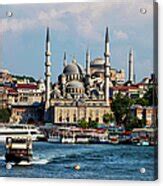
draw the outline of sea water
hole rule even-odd
[[[3,144],[0,144],[0,177],[18,177],[41,178],[49,178],[72,179],[94,179],[127,180],[154,180],[154,176],[155,172],[154,167],[155,159],[155,154],[154,147],[144,146],[122,145],[107,145],[109,144],[101,145],[89,145],[55,144],[44,142],[38,142],[33,144],[33,160],[30,166],[13,166],[10,170],[6,169],[5,158],[5,148]],[[78,165],[80,166],[80,170],[75,170],[73,166]],[[141,168],[145,168],[145,173],[141,173]]]

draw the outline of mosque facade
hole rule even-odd
[[[67,63],[66,53],[64,53],[63,67],[63,71],[58,77],[58,82],[51,86],[51,74],[50,70],[51,64],[50,58],[51,54],[50,47],[50,33],[49,28],[47,29],[45,59],[46,57],[45,66],[45,83],[46,87],[45,96],[45,104],[44,121],[50,121],[54,123],[66,123],[75,124],[80,120],[84,119],[88,122],[91,121],[95,121],[99,123],[103,123],[103,116],[107,113],[111,113],[110,104],[110,87],[113,87],[113,84],[121,84],[125,82],[125,74],[124,70],[117,71],[117,70],[111,68],[110,58],[111,54],[110,49],[110,44],[108,28],[106,28],[105,39],[105,49],[103,58],[99,57],[91,61],[90,51],[87,49],[86,56],[86,67],[85,69],[79,64],[75,58],[73,58],[71,63]]]

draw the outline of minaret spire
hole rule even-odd
[[[135,78],[134,75],[135,77],[134,72],[134,53],[133,48],[131,48],[129,54],[129,81],[132,85],[134,83],[135,79]]]
[[[50,42],[50,38],[49,27],[47,27],[47,32],[46,39],[46,43]]]
[[[67,65],[67,61],[66,52],[64,52],[64,53],[63,66],[66,67]]]
[[[50,32],[49,27],[47,27],[46,36],[46,44],[45,59],[45,88],[46,86],[45,95],[45,113],[44,118],[47,122],[49,120],[49,116],[48,112],[50,107],[50,95],[51,89],[50,85],[51,81],[51,63],[50,59],[51,55],[50,46]]]
[[[110,47],[109,38],[109,34],[108,27],[106,28],[105,43],[105,51],[104,55],[105,59],[105,73],[104,71],[105,75],[104,73],[105,79],[105,83],[104,92],[106,105],[109,106],[109,99],[110,95],[109,91],[109,87],[110,79],[109,81],[110,77]]]
[[[109,43],[109,35],[108,26],[106,29],[105,42],[105,43]]]
[[[89,75],[90,75],[90,53],[89,49],[87,49],[86,56],[86,74]]]
[[[90,67],[90,61],[91,61],[90,57],[90,53],[89,49],[87,49],[86,54],[86,92],[89,97],[90,95],[90,80],[91,76]]]

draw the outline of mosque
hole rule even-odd
[[[124,70],[117,71],[116,69],[111,68],[110,58],[111,54],[110,49],[110,44],[108,28],[106,28],[105,39],[105,49],[103,58],[99,57],[91,61],[90,51],[87,49],[86,56],[86,67],[85,69],[79,64],[75,58],[73,58],[71,63],[67,64],[66,53],[64,53],[63,67],[63,71],[58,77],[58,82],[52,86],[51,79],[51,63],[50,56],[51,58],[50,43],[50,31],[47,27],[46,41],[45,62],[45,103],[44,120],[47,121],[58,124],[76,124],[79,120],[84,119],[89,122],[90,121],[95,121],[99,123],[103,123],[103,116],[107,113],[111,113],[110,104],[110,87],[123,84],[125,81],[125,74]]]

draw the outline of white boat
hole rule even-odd
[[[109,143],[108,140],[108,136],[104,135],[105,136],[100,136],[99,138],[99,142],[102,144],[108,144]]]
[[[8,124],[10,125],[6,125],[0,126],[0,142],[3,143],[1,142],[5,143],[7,137],[31,137],[32,139],[32,141],[37,141],[39,137],[40,138],[43,138],[44,136],[39,130],[38,128],[33,125],[21,124]]]
[[[76,141],[74,136],[63,136],[61,140],[61,143],[66,144],[74,144]]]
[[[48,142],[53,143],[61,143],[61,137],[58,135],[50,135],[48,139]]]
[[[137,143],[137,146],[149,146],[150,145],[148,141],[141,141]]]
[[[83,144],[88,143],[89,143],[90,136],[89,138],[89,136],[81,135],[77,135],[76,138],[75,142],[78,143],[85,143]]]

